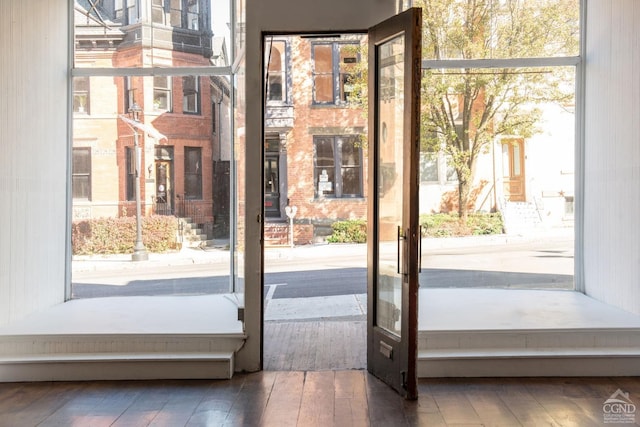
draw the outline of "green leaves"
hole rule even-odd
[[[458,69],[430,69],[423,72],[422,92],[421,149],[429,151],[443,151],[451,156],[460,181],[459,190],[460,195],[459,214],[465,218],[478,155],[487,152],[491,142],[501,135],[529,137],[538,131],[542,103],[571,103],[573,98],[573,79],[566,68],[497,68],[483,69],[462,68]],[[578,54],[579,32],[579,1],[574,0],[416,0],[415,4],[424,8],[423,43],[423,59],[456,59],[537,58]]]

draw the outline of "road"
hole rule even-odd
[[[573,285],[573,242],[569,238],[556,240],[527,242],[503,245],[481,245],[458,248],[434,248],[423,250],[420,284],[425,287],[467,287],[562,289],[571,289]],[[224,262],[210,263],[163,266],[138,266],[134,269],[102,269],[98,271],[79,271],[73,273],[72,294],[74,298],[87,298],[111,296],[191,295],[230,292],[229,265]],[[317,255],[265,260],[265,296],[271,299],[360,294],[366,293],[366,254],[361,246],[352,253],[337,253],[328,247]]]

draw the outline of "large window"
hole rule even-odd
[[[233,55],[230,32],[237,29],[230,13],[241,9],[231,8],[231,0],[73,0],[74,35],[72,80],[68,81],[72,89],[74,167],[68,178],[73,181],[73,198],[70,215],[74,225],[87,220],[107,220],[142,228],[142,236],[147,252],[152,253],[175,247],[204,246],[214,240],[229,241],[229,247],[236,249],[231,193],[235,190],[235,134],[231,119],[238,86],[229,68]],[[82,260],[73,258],[70,298],[184,293],[183,287],[164,286],[162,277],[156,282],[127,281],[120,286],[92,286],[84,274]],[[132,254],[132,261],[135,240],[104,242],[99,247],[86,239],[75,239],[71,248],[74,254],[90,252],[95,255]],[[192,295],[229,292],[231,282],[231,261],[224,261],[230,272],[189,291]],[[166,223],[160,247],[148,240],[151,232],[146,225],[156,220]],[[98,280],[102,284],[113,284],[107,277],[116,277],[121,266],[112,263]],[[171,276],[184,279],[180,284],[187,284],[193,272],[176,266]],[[134,178],[137,164],[139,179]],[[147,274],[157,274],[149,267]]]
[[[183,113],[198,114],[200,113],[200,93],[199,82],[198,77],[194,76],[186,76],[182,78],[183,90]]]
[[[362,197],[362,151],[358,144],[359,139],[355,136],[315,136],[314,141],[314,185],[316,198],[329,197],[339,198],[348,197]]]
[[[73,198],[81,200],[91,200],[91,149],[87,147],[83,147],[81,148],[73,148],[72,169],[72,184]]]
[[[536,2],[512,0],[467,3],[435,0],[417,0],[413,3],[424,8],[421,102],[421,183],[420,214],[425,216],[446,214],[458,219],[469,219],[457,233],[483,234],[477,218],[499,218],[502,224],[494,229],[509,235],[536,236],[543,232],[550,239],[528,242],[530,253],[554,253],[554,258],[524,254],[520,259],[514,256],[520,250],[510,241],[492,243],[492,258],[503,252],[514,258],[499,267],[506,272],[526,272],[526,274],[496,274],[496,269],[476,264],[472,281],[453,267],[451,277],[445,280],[430,274],[437,265],[429,265],[422,277],[429,287],[450,287],[453,282],[465,287],[560,289],[573,289],[573,221],[565,215],[565,197],[574,194],[575,133],[576,113],[576,67],[579,63],[580,4],[579,0],[555,0]],[[479,246],[464,250],[480,259],[486,251]],[[431,227],[424,230],[429,237],[452,231]],[[536,262],[535,272],[529,268]]]
[[[356,69],[357,65],[360,60],[358,52],[359,45],[351,43],[316,43],[312,45],[313,77],[313,102],[316,104],[343,104],[348,102],[353,89],[352,82],[355,77]]]
[[[199,147],[185,147],[184,179],[184,185],[185,199],[202,199],[202,149]]]

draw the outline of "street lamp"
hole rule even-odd
[[[148,260],[148,253],[143,243],[142,238],[141,205],[140,184],[141,152],[139,144],[139,136],[136,128],[132,127],[134,138],[134,176],[135,184],[136,222],[136,240],[132,256],[132,261],[144,261]],[[142,109],[134,100],[133,103],[129,109],[130,118],[137,123],[139,123],[139,116]]]

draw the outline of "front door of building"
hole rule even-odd
[[[264,169],[264,204],[265,216],[268,218],[281,218],[280,208],[279,173],[279,154],[276,152],[265,152]]]
[[[419,102],[421,67],[421,9],[412,8],[374,27],[369,30],[369,117],[368,240],[367,366],[369,371],[407,398],[412,399],[417,397],[418,244],[419,240],[418,211]]]
[[[503,172],[504,192],[506,200],[516,202],[521,202],[526,200],[525,191],[524,148],[524,142],[522,138],[502,140],[502,162]]]
[[[172,215],[175,213],[173,203],[172,166],[172,161],[155,161],[155,183],[156,187],[155,198],[155,213],[162,215]]]

